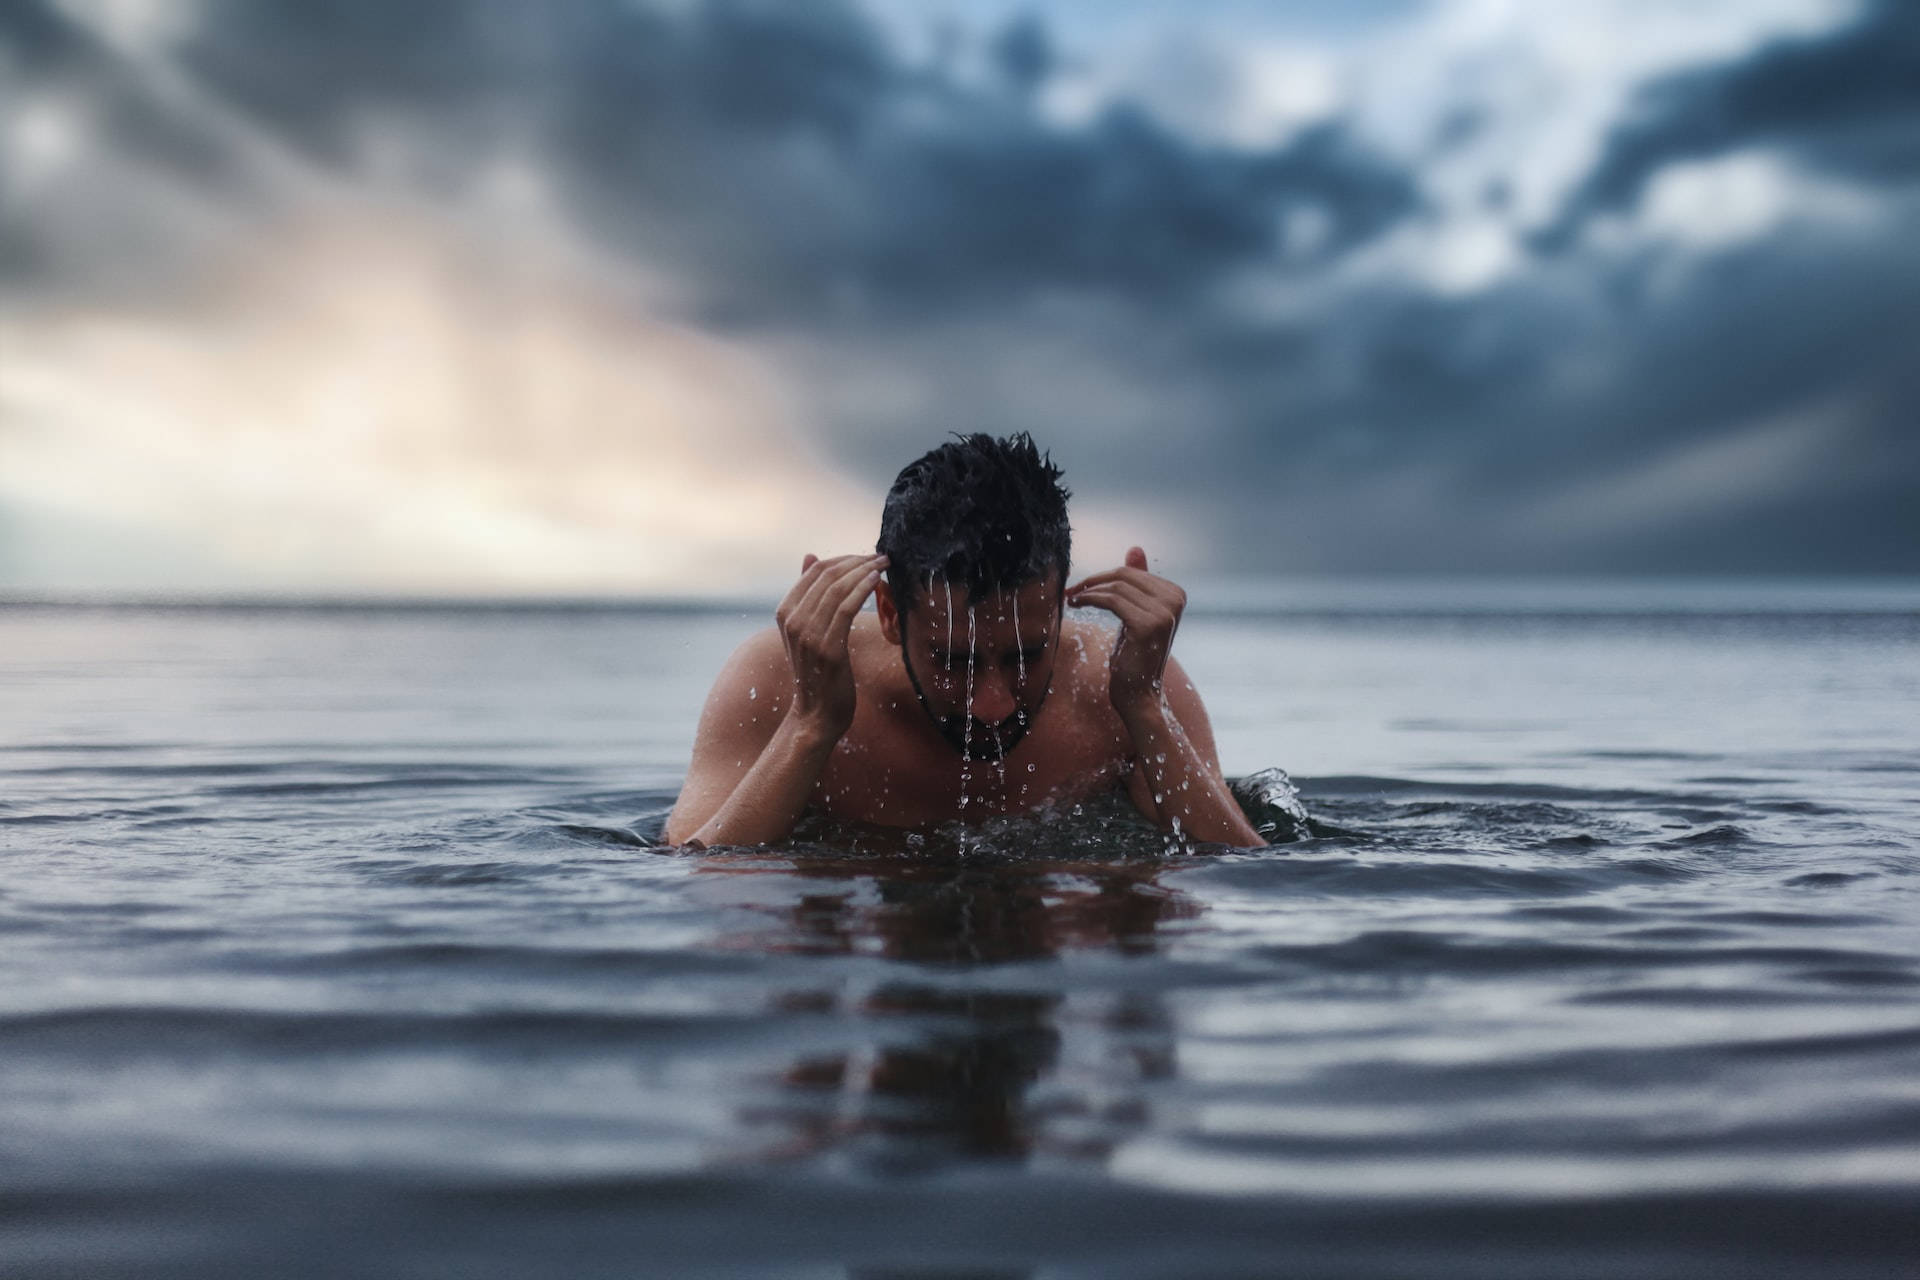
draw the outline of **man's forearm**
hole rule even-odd
[[[708,846],[764,844],[782,840],[791,834],[825,767],[839,736],[805,726],[793,715],[786,716],[763,751],[717,811],[686,840]]]
[[[1123,716],[1152,795],[1160,826],[1201,841],[1256,848],[1265,844],[1246,818],[1221,775],[1195,749],[1163,701]]]

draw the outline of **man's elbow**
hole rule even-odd
[[[668,818],[663,831],[664,840],[670,846],[681,847],[693,842],[699,832],[711,818],[711,814],[699,811],[695,807],[687,805],[683,797],[682,801],[677,803]]]

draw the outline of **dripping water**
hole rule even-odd
[[[973,719],[971,708],[974,695],[975,667],[975,622],[974,609],[970,603],[968,611],[968,649],[965,684],[965,700],[962,711],[964,717],[963,730],[960,808],[965,809],[969,802],[967,787],[971,772],[971,738]],[[949,626],[953,616],[949,611]]]
[[[954,613],[950,578],[944,582],[946,601],[946,620],[947,624],[946,651],[950,659],[953,641],[953,629]],[[931,591],[931,577],[929,591]]]
[[[1019,676],[1020,683],[1024,687],[1026,680],[1026,670],[1024,660],[1024,642],[1021,632],[1018,607],[1018,595],[1016,591],[1012,596],[1012,614],[1015,637]]]

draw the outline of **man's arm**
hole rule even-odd
[[[1109,660],[1109,699],[1132,742],[1138,766],[1129,788],[1137,807],[1164,829],[1174,829],[1196,840],[1250,847],[1265,845],[1232,796],[1218,766],[1209,722],[1199,696],[1168,652],[1187,599],[1179,586],[1148,572],[1144,550],[1133,547],[1121,568],[1088,577],[1068,590],[1067,603],[1107,609],[1122,623]]]
[[[1266,843],[1253,828],[1226,783],[1218,759],[1209,719],[1197,690],[1176,661],[1169,656],[1163,677],[1164,698],[1123,720],[1136,751],[1136,767],[1129,779],[1129,793],[1139,810],[1162,827],[1198,840],[1255,848]]]
[[[732,843],[702,828],[739,826],[737,814],[734,822],[713,823],[754,772],[761,772],[760,786],[744,788],[743,802],[766,790],[767,772],[794,773],[793,769],[775,770],[786,753],[769,751],[785,723],[784,714],[790,677],[777,631],[769,627],[742,644],[724,666],[708,696],[697,729],[688,774],[666,827],[666,839],[677,845],[698,837],[704,843]],[[819,775],[816,770],[811,778],[795,777],[795,786],[804,781],[808,793]]]
[[[847,647],[852,620],[877,582],[886,560],[872,556],[850,556],[822,562],[809,554],[801,577],[776,612],[776,625],[745,643],[722,670],[703,711],[687,779],[665,830],[670,844],[761,844],[789,836],[827,764],[831,750],[852,722],[856,695]]]

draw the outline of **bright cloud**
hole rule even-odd
[[[157,313],[95,307],[5,318],[0,357],[0,493],[30,520],[139,526],[175,549],[172,576],[246,584],[301,583],[397,591],[718,593],[762,588],[796,569],[800,547],[838,550],[870,545],[878,503],[814,461],[786,428],[775,390],[749,357],[703,336],[638,318],[586,283],[517,276],[401,218],[302,230],[225,269],[200,297]],[[94,565],[88,587],[123,588],[111,565]]]

